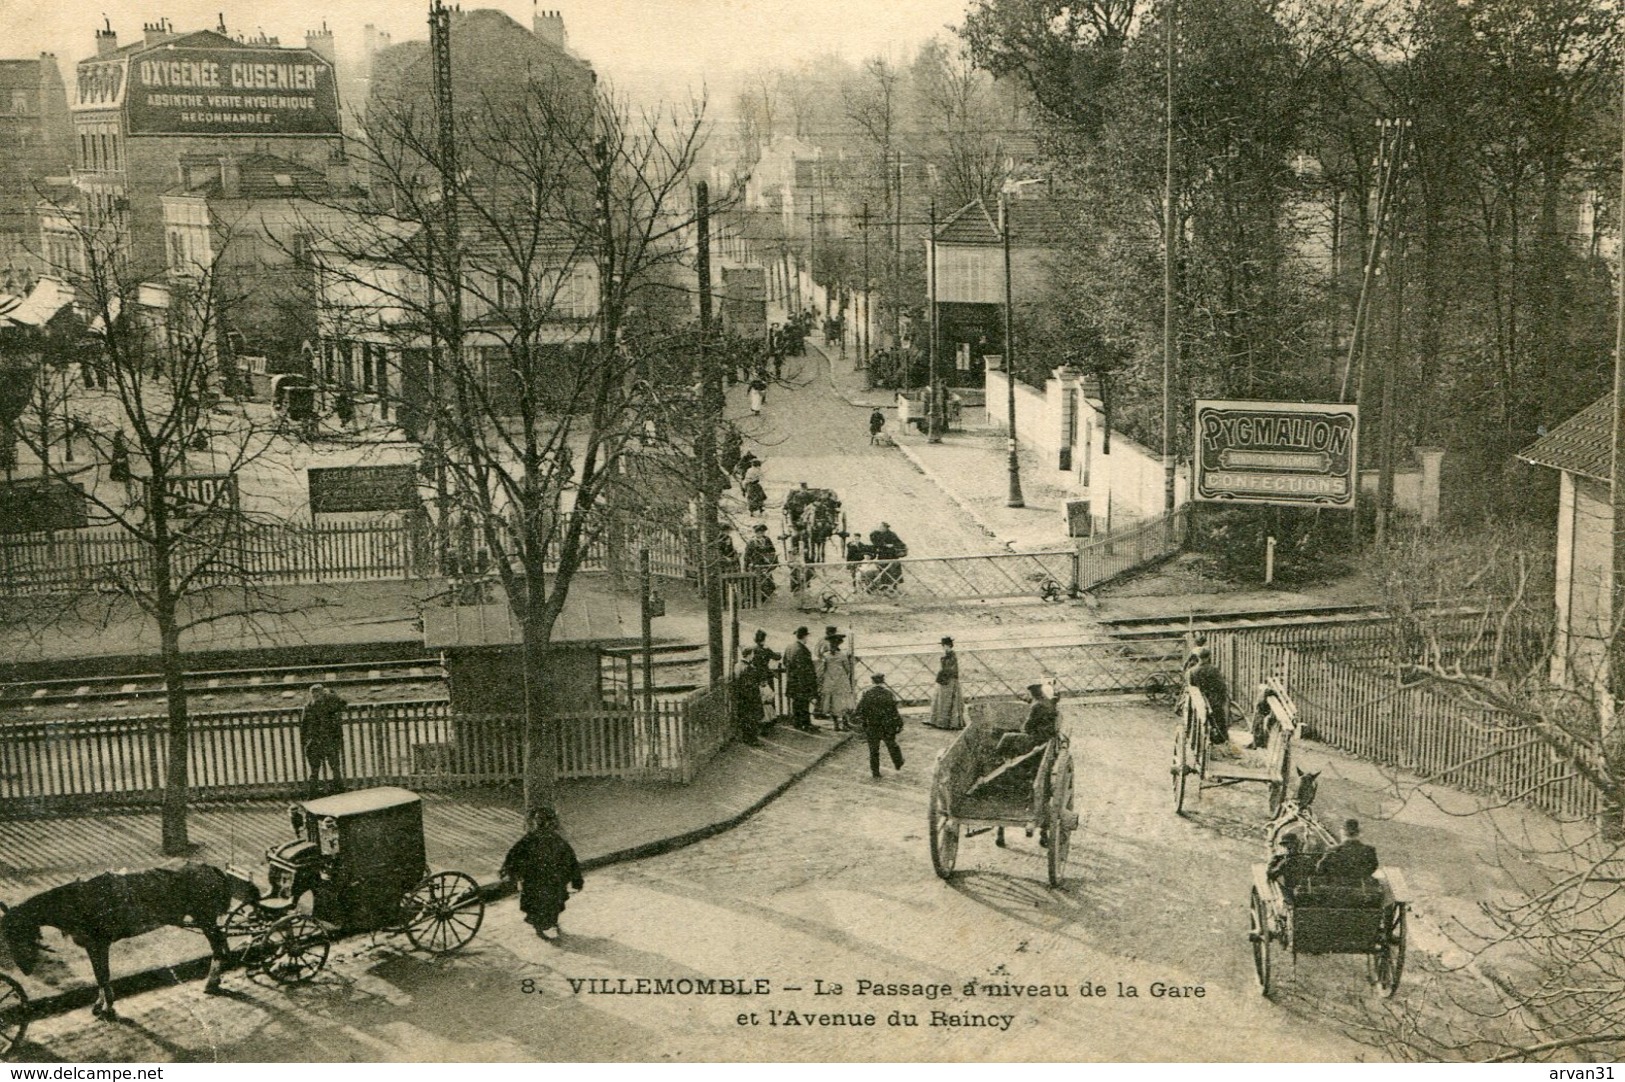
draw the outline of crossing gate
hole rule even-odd
[[[902,606],[971,600],[1029,599],[1059,600],[1077,593],[1077,554],[1072,549],[1029,553],[1002,553],[948,557],[912,557],[898,560],[865,562],[781,563],[768,572],[749,572],[724,576],[730,599],[742,609],[785,603],[802,610],[827,612],[864,606]]]

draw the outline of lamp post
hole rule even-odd
[[[1000,212],[1004,278],[1004,362],[1007,390],[1008,441],[1008,463],[1009,485],[1007,507],[1024,508],[1024,497],[1021,485],[1017,438],[1016,417],[1013,320],[1013,301],[1009,213],[1008,202],[1001,196]]]
[[[942,436],[939,422],[941,390],[938,384],[938,338],[936,230],[935,198],[930,202],[929,221],[930,234],[928,278],[929,376],[926,398],[928,443],[940,443]]]

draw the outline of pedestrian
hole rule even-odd
[[[331,792],[344,791],[342,764],[342,718],[347,703],[321,683],[314,683],[309,690],[309,700],[302,710],[300,720],[300,736],[309,774],[309,788],[313,797],[322,795],[321,774],[325,766],[331,780]]]
[[[776,589],[773,572],[779,562],[777,550],[773,542],[767,535],[766,524],[757,524],[753,529],[752,537],[747,541],[743,556],[744,570],[757,575],[757,587],[759,595],[764,600],[772,596]]]
[[[786,694],[791,706],[792,723],[796,729],[806,732],[818,731],[811,719],[811,707],[819,692],[818,674],[810,648],[805,644],[810,630],[804,626],[796,628],[792,642],[785,652],[783,666],[786,676]]]
[[[751,661],[751,650],[747,648],[742,654],[743,664],[735,674],[733,685],[735,720],[740,741],[749,746],[759,746],[763,719],[763,712],[758,671]]]
[[[886,686],[884,673],[876,673],[871,676],[872,685],[864,694],[857,704],[855,715],[865,734],[869,752],[869,762],[872,778],[881,778],[879,750],[882,743],[886,745],[894,769],[900,770],[904,764],[904,758],[897,743],[897,737],[902,729],[902,720],[894,693]]]
[[[758,628],[754,634],[753,644],[746,652],[747,663],[752,673],[756,689],[756,701],[758,725],[764,731],[777,722],[775,664],[780,661],[780,655],[767,645],[767,631]]]
[[[562,934],[559,924],[559,916],[565,908],[570,888],[580,891],[584,886],[582,870],[574,850],[561,834],[558,818],[551,809],[539,809],[530,816],[530,829],[509,851],[500,870],[501,880],[519,883],[521,910],[539,938],[555,943]],[[552,938],[545,934],[549,929],[555,933]]]
[[[759,377],[752,380],[748,386],[749,406],[753,415],[761,415],[765,403],[765,393],[767,389],[767,383]]]
[[[847,637],[843,634],[837,634],[828,639],[828,651],[824,657],[820,682],[819,704],[823,714],[831,719],[835,730],[846,731],[851,728],[851,716],[857,704],[854,680],[854,663],[852,655],[843,651],[842,646]]]
[[[939,641],[943,649],[932,695],[931,712],[926,724],[941,729],[957,730],[964,727],[964,713],[960,682],[959,665],[952,638],[945,636]]]
[[[885,416],[881,408],[877,407],[872,410],[869,421],[870,445],[878,444],[886,422]]]
[[[128,486],[132,479],[129,448],[124,433],[120,430],[113,433],[109,454],[109,478],[113,481]]]
[[[743,480],[743,488],[748,513],[753,516],[762,514],[765,510],[766,496],[762,481],[763,473],[759,459],[746,470]]]

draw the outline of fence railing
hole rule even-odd
[[[253,521],[233,517],[194,527],[197,533],[173,546],[172,565],[174,577],[192,576],[201,586],[252,581],[267,586],[430,578],[450,574],[470,580],[495,575],[488,556],[461,536],[444,545],[423,521],[401,516],[382,519],[305,521]],[[103,526],[25,535],[0,535],[0,596],[21,596],[69,593],[96,587],[115,589],[123,582],[142,587],[152,579],[154,553],[150,545],[119,527]],[[640,549],[650,550],[652,573],[663,578],[698,581],[692,531],[681,525],[613,521],[591,535],[581,570],[635,574]],[[451,566],[440,565],[443,546]],[[549,567],[557,567],[556,554],[549,558]]]
[[[1179,664],[1179,641],[1174,639],[1130,645],[1111,641],[957,648],[962,693],[967,697],[1020,696],[1034,682],[1050,682],[1059,695],[1074,695],[1137,692],[1147,688],[1152,673]],[[916,704],[930,700],[941,655],[939,648],[923,648],[914,652],[892,651],[854,657],[855,679],[860,688],[867,687],[872,673],[885,673],[886,681],[903,702]]]
[[[164,716],[11,722],[0,728],[0,819],[81,813],[96,808],[159,803],[167,779],[169,740]],[[525,734],[521,715],[452,713],[444,701],[349,707],[344,718],[342,764],[348,786],[393,784],[424,791],[516,782],[524,778]],[[639,707],[557,715],[557,777],[691,781],[733,734],[730,687],[724,684],[676,702],[657,702],[649,714]],[[189,728],[188,777],[192,800],[302,794],[309,778],[300,740],[298,709],[191,715]]]
[[[1392,619],[1374,619],[1355,623],[1215,632],[1209,637],[1217,659],[1230,673],[1234,695],[1244,697],[1265,677],[1283,674],[1302,712],[1305,728],[1326,744],[1372,762],[1412,772],[1430,781],[1501,800],[1528,804],[1559,818],[1578,819],[1596,814],[1602,798],[1568,760],[1510,715],[1480,707],[1404,675],[1419,643]],[[1446,651],[1445,662],[1460,662],[1468,670],[1483,663],[1490,644],[1482,633],[1483,614],[1463,613],[1442,616],[1433,622],[1431,646]],[[1595,762],[1598,752],[1577,743],[1572,753]]]
[[[725,586],[740,609],[782,604],[807,611],[830,611],[867,605],[902,605],[975,599],[1042,598],[1047,588],[1062,597],[1074,587],[1075,554],[1069,550],[1028,553],[1004,553],[936,558],[916,557],[884,561],[781,564],[768,571],[724,575]]]
[[[1179,551],[1184,543],[1188,519],[1187,508],[1183,506],[1170,513],[1103,536],[1080,543],[1077,552],[1077,588],[1083,590],[1091,589],[1128,571]]]

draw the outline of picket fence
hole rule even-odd
[[[164,716],[9,722],[0,728],[0,818],[27,818],[159,802],[167,779],[168,733]],[[445,701],[349,706],[344,719],[343,767],[348,785],[398,785],[418,790],[438,790],[520,782],[524,775],[524,724],[520,715],[452,713]],[[728,684],[673,702],[657,702],[648,714],[637,704],[621,709],[565,714],[553,718],[557,734],[557,777],[690,781],[732,735]],[[298,710],[271,710],[192,715],[189,721],[188,776],[192,800],[294,795],[302,792],[308,776],[300,744]]]
[[[1417,643],[1389,618],[1330,625],[1213,632],[1209,641],[1221,666],[1229,672],[1234,696],[1243,700],[1263,678],[1283,675],[1302,712],[1307,732],[1330,746],[1372,762],[1412,772],[1424,779],[1501,801],[1527,804],[1559,819],[1578,820],[1597,814],[1602,797],[1569,760],[1511,715],[1478,706],[1406,672]],[[1464,612],[1438,618],[1436,644],[1459,652],[1445,658],[1469,671],[1483,666],[1490,645],[1480,634],[1483,616]],[[1582,743],[1572,752],[1598,763],[1601,752]]]

